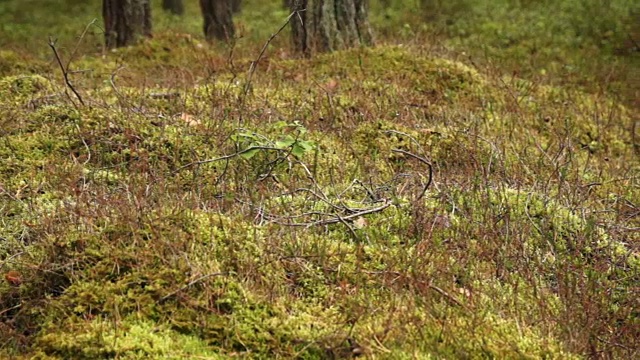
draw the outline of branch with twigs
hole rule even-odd
[[[405,155],[415,159],[426,165],[428,169],[428,179],[421,192],[415,200],[417,201],[424,197],[426,193],[432,182],[433,175],[433,171],[432,164],[425,158],[404,150],[400,149],[392,149],[393,152],[401,153]]]
[[[196,161],[187,164],[180,167],[172,172],[172,176],[183,170],[192,167],[199,165],[221,161],[229,160],[233,158],[237,157],[255,150],[262,150],[283,152],[287,152],[290,150],[286,148],[271,147],[267,146],[251,146],[240,151],[230,154],[214,158]]]
[[[195,161],[184,165],[173,171],[172,175],[189,168],[204,164],[223,161],[227,163],[232,159],[254,151],[259,150],[279,153],[277,162],[287,161],[298,164],[303,169],[307,179],[311,183],[309,187],[301,187],[277,196],[290,195],[301,192],[308,194],[315,202],[325,203],[328,207],[328,211],[319,211],[315,210],[303,212],[298,214],[289,214],[279,215],[267,213],[262,205],[253,204],[258,213],[256,217],[260,219],[260,223],[264,222],[286,226],[307,228],[341,223],[346,226],[353,237],[357,239],[357,234],[351,222],[368,215],[381,212],[390,207],[393,203],[390,196],[372,196],[372,191],[358,180],[353,181],[349,188],[352,188],[354,184],[360,184],[366,189],[368,201],[363,199],[362,203],[375,204],[367,207],[349,206],[342,198],[343,192],[332,198],[326,194],[316,180],[314,174],[304,162],[297,158],[291,159],[292,147],[284,148],[266,145],[254,145],[230,154],[208,159]],[[425,165],[428,170],[427,181],[422,188],[420,193],[412,203],[414,203],[423,197],[432,183],[433,172],[431,163],[424,157],[405,150],[394,149],[391,151],[400,153]],[[269,173],[275,169],[274,161],[270,161],[267,166],[271,165]]]
[[[290,14],[286,19],[282,26],[274,33],[273,33],[265,43],[262,48],[256,59],[252,61],[250,67],[244,87],[243,91],[243,95],[240,100],[241,104],[243,103],[250,89],[253,77],[257,69],[259,63],[266,51],[271,42],[283,31],[290,22],[293,16],[295,16],[299,11],[295,11]]]
[[[311,212],[303,214],[291,216],[286,216],[282,218],[273,218],[270,222],[281,225],[307,228],[315,226],[319,226],[340,223],[345,224],[346,221],[354,220],[363,216],[383,211],[384,210],[392,205],[392,201],[385,200],[383,204],[374,208],[362,209],[349,215],[343,216],[337,213],[329,213]],[[309,222],[286,222],[282,219],[292,219],[296,217],[308,216],[310,215],[323,215],[329,217],[326,219]]]
[[[56,60],[61,70],[66,85],[74,94],[82,106],[85,106],[85,103],[78,91],[74,87],[69,78],[69,74],[72,73],[69,69],[82,41],[87,33],[91,26],[95,25],[97,19],[93,19],[85,28],[81,34],[65,66],[61,58],[56,46],[57,40],[49,36],[48,43],[49,47],[51,48],[54,54]]]
[[[56,46],[57,39],[55,40],[49,37],[49,46],[52,50],[54,54],[56,60],[61,70],[66,85],[74,94],[82,106],[86,106],[81,96],[72,84],[69,79],[69,74],[68,67],[65,67],[62,61]]]
[[[356,209],[348,207],[342,200],[338,198],[337,204],[328,200],[327,195],[320,189],[312,175],[305,166],[308,178],[313,182],[317,190],[303,189],[299,189],[299,191],[304,191],[310,194],[316,199],[331,206],[332,212],[328,213],[323,212],[313,211],[295,215],[290,215],[277,217],[262,214],[269,222],[285,226],[302,227],[306,228],[341,223],[346,226],[354,237],[356,237],[355,229],[348,222],[368,215],[384,211],[393,204],[389,199],[381,199],[377,202],[382,202],[382,204],[374,207]],[[400,153],[417,160],[427,166],[428,172],[427,181],[424,185],[420,193],[414,201],[417,201],[424,197],[432,182],[433,176],[432,164],[425,158],[405,150],[397,149],[391,150]],[[323,217],[323,219],[312,221],[300,221],[296,220],[305,217]]]

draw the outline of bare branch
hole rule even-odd
[[[393,152],[401,153],[408,156],[413,158],[425,164],[428,168],[428,180],[426,184],[425,184],[421,193],[415,200],[417,201],[421,199],[425,194],[432,182],[433,173],[432,165],[428,160],[423,157],[419,156],[407,151],[400,149],[392,149]]]
[[[286,19],[284,23],[276,32],[271,35],[262,48],[258,56],[251,64],[245,85],[243,91],[243,95],[240,102],[244,102],[250,88],[253,76],[256,70],[259,63],[271,42],[284,30],[291,20],[291,19],[298,11],[291,13]]]
[[[49,45],[53,52],[61,70],[66,85],[74,94],[80,103],[84,106],[86,106],[82,98],[71,83],[68,76],[68,69],[64,66],[57,50],[56,45],[57,40],[53,40],[50,36],[49,39]]]
[[[346,216],[342,216],[335,214],[329,214],[334,217],[328,219],[311,222],[306,222],[302,223],[296,222],[283,222],[276,220],[270,221],[281,225],[299,227],[308,227],[333,224],[355,219],[362,216],[380,212],[392,205],[390,201],[386,200],[383,205],[374,208],[364,209],[354,213]],[[287,217],[290,219],[291,217]]]

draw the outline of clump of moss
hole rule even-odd
[[[0,95],[2,95],[2,100],[4,104],[16,106],[24,106],[24,102],[28,100],[33,100],[38,95],[50,93],[53,89],[51,82],[47,79],[39,75],[16,75],[12,76],[4,77],[0,79]]]
[[[25,59],[25,57],[11,50],[0,50],[0,76],[14,75],[30,73],[37,73],[45,70],[45,65],[34,59]]]
[[[92,359],[118,357],[124,359],[145,359],[150,358],[179,359],[197,357],[205,357],[211,359],[224,358],[201,340],[196,337],[178,333],[167,326],[131,317],[122,319],[114,326],[114,322],[96,319],[83,321],[84,331],[79,334],[72,326],[59,328],[57,332],[42,336],[37,343],[41,350],[32,357],[38,359],[62,359],[71,357],[75,359]]]

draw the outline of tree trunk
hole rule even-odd
[[[184,5],[182,0],[163,0],[162,5],[163,9],[173,14],[178,15],[183,15],[184,13]]]
[[[108,48],[112,48],[126,46],[134,43],[141,36],[151,36],[151,12],[149,0],[103,0],[103,14],[105,29],[105,43]]]
[[[368,0],[287,0],[291,11],[298,11],[291,20],[293,45],[297,51],[308,55],[312,52],[325,52],[365,45],[370,45],[374,42],[367,18]]]
[[[231,4],[232,12],[235,13],[239,13],[241,10],[241,5],[242,1],[240,0],[231,0]]]
[[[200,5],[204,20],[204,33],[207,39],[211,40],[215,39],[227,41],[233,38],[235,34],[235,30],[232,17],[232,0],[200,0]]]
[[[304,11],[300,11],[307,9],[308,0],[284,0],[285,2],[292,12],[296,12],[290,21],[291,26],[292,42],[295,51],[307,55],[311,52],[309,48],[310,36],[307,36],[307,32],[308,28],[307,23],[307,18],[310,18],[310,13],[308,10]]]

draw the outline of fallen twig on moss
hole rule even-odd
[[[400,149],[392,149],[393,152],[401,153],[408,156],[418,160],[427,166],[428,170],[428,179],[427,183],[423,187],[421,192],[415,200],[416,201],[420,200],[425,194],[432,182],[433,172],[431,163],[423,157],[419,156],[407,151]]]
[[[382,205],[377,207],[366,209],[362,209],[356,212],[346,216],[341,216],[337,214],[325,214],[334,217],[330,217],[332,218],[310,222],[285,222],[280,220],[285,219],[293,219],[291,218],[307,215],[317,215],[321,213],[310,213],[294,216],[287,216],[283,217],[278,220],[272,220],[271,222],[282,225],[286,226],[305,227],[309,227],[321,225],[326,225],[338,223],[344,223],[345,221],[352,220],[365,215],[376,213],[382,211],[392,205],[392,202],[386,199]]]
[[[246,153],[256,150],[263,150],[278,151],[283,152],[288,150],[285,148],[262,146],[252,146],[237,152],[227,155],[220,156],[220,157],[202,160],[192,162],[182,166],[172,172],[172,176],[183,170],[190,167],[194,166],[199,165],[231,159]]]
[[[215,272],[217,273],[206,274],[195,279],[184,286],[166,295],[158,301],[163,302],[169,298],[174,296],[192,286],[202,281],[211,277],[218,276],[224,276],[229,274],[226,272]]]

